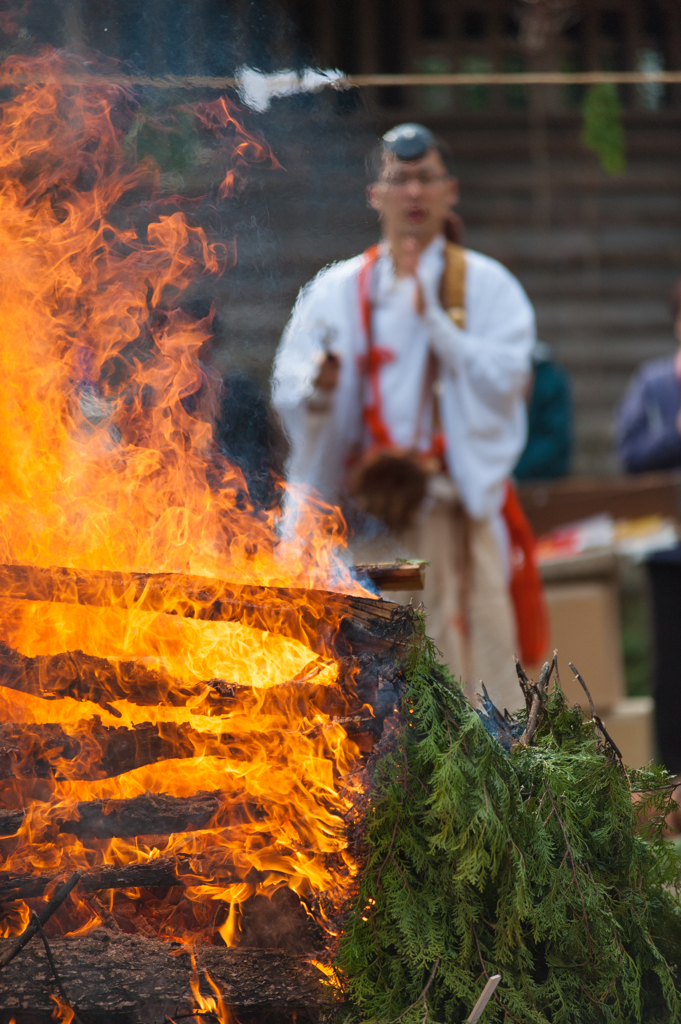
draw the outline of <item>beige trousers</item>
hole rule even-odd
[[[422,516],[418,524],[401,535],[398,542],[386,540],[352,547],[357,561],[392,560],[399,553],[429,562],[425,575],[424,591],[385,593],[385,598],[406,604],[412,599],[415,606],[423,602],[427,615],[427,633],[434,641],[453,675],[462,681],[470,701],[476,705],[475,694],[482,692],[480,682],[484,683],[491,698],[501,711],[506,707],[510,712],[525,705],[517,680],[513,660],[516,643],[515,618],[497,540],[489,522],[473,520],[465,515],[457,499],[449,497],[431,499],[431,507]],[[468,609],[468,630],[462,613],[462,598]],[[465,544],[461,535],[465,529]]]

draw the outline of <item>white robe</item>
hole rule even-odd
[[[379,370],[383,418],[396,445],[430,447],[429,409],[424,407],[422,397],[429,347],[436,349],[440,365],[440,405],[446,444],[446,465],[470,517],[496,521],[504,499],[504,484],[526,443],[525,390],[530,370],[530,354],[535,341],[533,308],[518,281],[498,262],[474,251],[466,250],[465,331],[449,323],[436,339],[432,317],[418,315],[415,303],[416,283],[413,278],[397,278],[385,245],[372,272],[373,346],[395,353]],[[307,484],[319,491],[328,502],[336,503],[343,489],[347,456],[358,442],[370,443],[361,417],[367,401],[367,380],[360,367],[367,343],[362,326],[358,293],[358,276],[363,259],[362,255],[324,269],[301,292],[280,345],[273,370],[273,401],[292,443],[287,475],[290,482]],[[421,255],[418,272],[424,292],[436,295],[444,268],[444,238],[440,235]],[[329,350],[340,358],[339,385],[333,393],[315,393],[314,384],[320,363]],[[417,427],[418,411],[423,411],[423,423]]]
[[[507,585],[508,541],[501,514],[506,481],[523,448],[526,436],[525,391],[535,337],[533,310],[518,281],[499,263],[473,251],[466,251],[465,331],[454,326],[438,302],[438,291],[444,268],[444,238],[437,238],[422,255],[417,272],[426,306],[422,316],[416,310],[416,283],[413,278],[397,278],[385,247],[372,271],[373,344],[391,357],[379,369],[382,418],[396,446],[431,448],[432,399],[424,404],[424,385],[429,349],[435,351],[440,369],[440,412],[445,435],[447,469],[457,489],[446,478],[434,477],[419,521],[401,536],[402,552],[430,561],[423,593],[401,595],[403,600],[423,598],[428,612],[428,630],[455,675],[462,679],[472,700],[482,678],[495,704],[513,709],[523,703],[511,661],[516,641],[514,617]],[[273,400],[291,440],[288,481],[314,487],[332,504],[342,495],[348,454],[371,442],[361,415],[369,400],[367,380],[361,366],[368,346],[362,325],[358,289],[361,256],[325,269],[302,291],[282,339],[273,373]],[[472,521],[469,544],[473,567],[469,594],[470,636],[466,642],[462,634],[455,502],[461,501]],[[314,382],[327,351],[340,359],[340,379],[334,393],[315,389]],[[353,554],[368,561],[394,557],[394,540],[372,538],[362,551],[358,540]]]

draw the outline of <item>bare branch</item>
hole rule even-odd
[[[519,741],[522,745],[529,745],[536,731],[539,713],[542,705],[542,695],[549,681],[552,670],[554,666],[554,662],[546,662],[543,665],[540,676],[536,684],[532,688],[532,700],[530,708],[526,727]]]
[[[0,970],[8,965],[38,931],[50,918],[63,903],[80,880],[82,873],[79,869],[71,877],[58,891],[54,897],[50,900],[35,921],[31,922],[19,938],[0,959]]]
[[[621,764],[624,766],[623,756],[620,750],[608,732],[601,718],[596,714],[592,698],[588,689],[582,677],[573,664],[569,661],[569,666],[584,690],[588,698],[590,705],[593,720],[606,741],[616,755]]]
[[[32,917],[38,931],[43,942],[47,958],[49,963],[56,983],[63,1000],[71,1011],[73,1015],[73,1020],[78,1024],[83,1024],[82,1020],[76,1011],[64,988],[62,980],[59,974],[53,958],[51,949],[38,915],[33,910]]]

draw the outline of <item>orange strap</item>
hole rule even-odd
[[[506,488],[506,496],[502,511],[509,533],[511,553],[511,573],[510,590],[515,612],[521,661],[529,665],[535,665],[545,656],[549,643],[549,625],[543,587],[535,556],[535,538],[529,522],[520,503],[516,489],[509,479]]]

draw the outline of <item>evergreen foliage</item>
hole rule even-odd
[[[356,901],[345,926],[337,962],[346,997],[340,1016],[355,1023],[463,1024],[489,975],[498,972],[503,978],[482,1020],[487,1023],[513,1021],[525,1024],[665,1024],[679,1019],[678,966],[681,959],[681,905],[675,887],[681,865],[673,844],[662,839],[663,817],[671,803],[671,786],[663,769],[625,770],[590,718],[566,703],[558,681],[544,699],[536,732],[530,744],[515,743],[510,754],[492,736],[436,657],[421,623],[409,661],[402,707],[404,725],[390,754],[381,759],[366,823],[366,858]],[[516,733],[525,725],[526,713],[517,715]]]
[[[625,145],[625,136],[617,87],[612,83],[600,83],[589,87],[583,105],[583,119],[582,140],[586,146],[594,151],[599,158],[602,168],[612,174],[623,174],[626,168]]]

